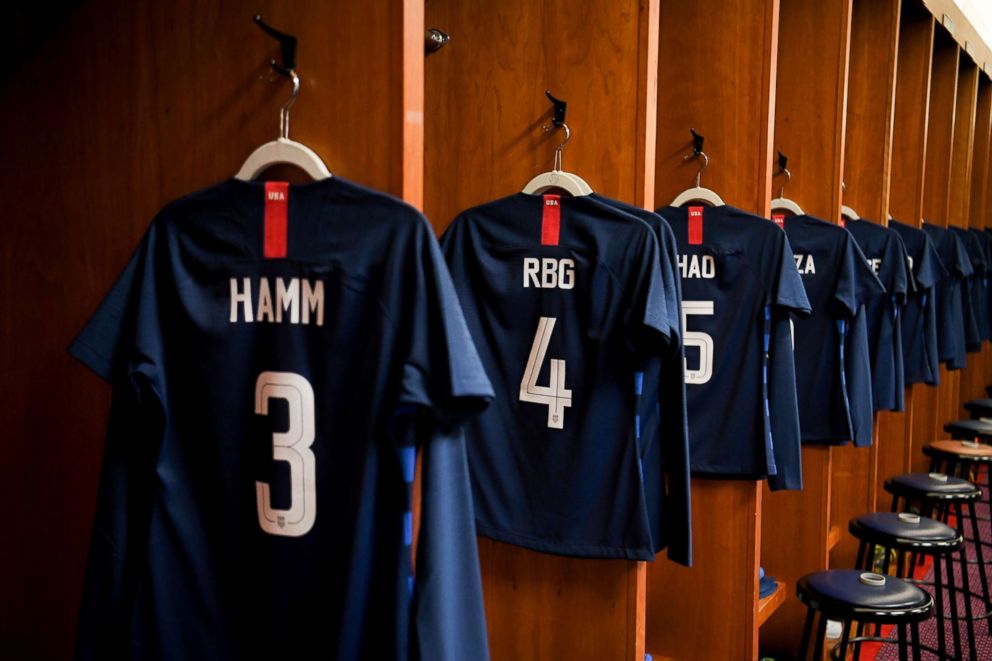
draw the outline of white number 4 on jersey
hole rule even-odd
[[[555,317],[541,317],[538,325],[520,387],[519,396],[520,401],[544,405],[548,406],[548,428],[563,429],[564,419],[564,409],[571,406],[572,391],[565,388],[566,362],[562,359],[550,359],[549,385],[543,386],[537,384],[538,375],[544,362],[548,347],[556,322]]]

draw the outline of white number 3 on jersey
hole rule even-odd
[[[255,414],[268,415],[269,399],[284,399],[288,406],[288,429],[284,432],[273,432],[272,439],[274,460],[287,462],[290,469],[291,503],[288,509],[273,508],[271,504],[270,484],[256,480],[256,493],[259,525],[266,532],[273,535],[297,537],[306,534],[313,527],[316,511],[315,456],[310,448],[315,439],[315,406],[313,389],[307,379],[297,373],[268,371],[260,374],[256,382],[255,397]]]
[[[520,384],[519,401],[546,405],[548,409],[548,428],[563,429],[564,408],[571,406],[572,391],[565,388],[566,362],[562,359],[550,359],[549,386],[541,386],[537,384],[538,375],[544,362],[548,347],[556,322],[555,317],[541,317],[531,348],[528,361]]]

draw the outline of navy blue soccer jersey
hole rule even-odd
[[[879,278],[884,288],[884,293],[874,297],[866,304],[869,343],[872,369],[872,397],[875,410],[900,411],[904,409],[904,377],[902,337],[899,314],[906,301],[912,282],[905,248],[897,233],[881,225],[865,220],[848,220],[845,226],[857,241],[869,265]]]
[[[986,265],[984,251],[974,235],[967,229],[949,225],[948,230],[957,236],[967,254],[973,269],[971,274],[963,280],[962,295],[962,308],[964,316],[965,332],[965,346],[967,352],[976,352],[980,350],[984,335],[984,330],[980,307],[975,304],[982,294],[982,282],[985,276]]]
[[[641,422],[641,437],[648,440],[648,451],[664,453],[663,461],[668,468],[662,476],[650,471],[644,475],[649,504],[666,502],[660,495],[667,491],[667,517],[652,516],[652,520],[660,523],[664,517],[664,529],[653,531],[653,536],[668,548],[667,555],[671,560],[687,565],[691,563],[691,521],[688,432],[684,375],[684,354],[681,339],[681,281],[677,271],[677,247],[674,235],[668,223],[656,213],[593,193],[591,197],[640,218],[653,229],[658,241],[662,281],[666,300],[667,317],[671,339],[669,356],[662,358],[660,381],[657,385],[644,383],[639,414]],[[674,468],[684,469],[680,474]]]
[[[795,322],[795,354],[800,423],[803,442],[823,442],[838,443],[854,440],[857,445],[871,445],[872,439],[871,375],[866,335],[849,332],[856,316],[869,300],[883,293],[884,289],[849,232],[837,225],[808,216],[791,216],[784,219],[784,225],[812,310],[810,317]],[[853,355],[865,358],[859,362],[848,358],[853,349]],[[849,400],[849,392],[861,394]],[[853,346],[861,341],[862,347]]]
[[[157,216],[113,289],[70,348],[73,354],[115,386],[77,643],[78,659],[244,659],[248,658],[411,659],[487,658],[486,634],[461,424],[490,402],[492,390],[467,329],[438,244],[426,219],[402,202],[335,177],[305,185],[228,181],[171,203]],[[415,582],[411,567],[411,490],[417,446],[423,447],[422,515]]]
[[[901,315],[901,326],[906,384],[923,383],[934,385],[939,384],[939,363],[937,337],[936,304],[936,285],[947,273],[928,234],[924,230],[890,219],[889,227],[900,235],[906,248],[915,286],[909,294]]]
[[[810,306],[786,235],[772,222],[729,206],[667,207],[658,211],[669,221],[678,243],[682,290],[683,341],[686,357],[685,370],[692,470],[695,474],[768,478],[772,489],[797,489],[802,487],[799,418],[796,396],[795,366],[791,338],[791,313],[809,314]]]
[[[964,298],[969,296],[965,280],[973,274],[974,270],[965,248],[958,236],[944,227],[925,222],[921,225],[934,243],[939,257],[948,275],[937,282],[936,292],[938,352],[939,358],[949,370],[963,369],[966,364],[966,342],[965,327],[966,321],[963,304]]]
[[[969,279],[969,306],[975,321],[975,335],[969,339],[969,350],[975,351],[980,350],[982,342],[989,338],[990,330],[988,303],[988,275],[989,265],[987,260],[985,231],[976,229],[960,230],[956,228],[951,228],[957,231],[964,244],[975,271]]]
[[[461,212],[445,233],[441,242],[470,328],[497,396],[494,405],[468,425],[466,434],[478,532],[485,536],[541,551],[574,556],[652,559],[664,542],[656,535],[666,524],[651,518],[673,516],[680,522],[686,513],[667,513],[667,502],[649,502],[649,497],[665,498],[664,490],[650,488],[666,470],[683,480],[687,466],[663,463],[664,453],[652,452],[652,438],[642,436],[639,415],[648,388],[656,393],[663,361],[674,350],[657,240],[648,223],[590,197],[535,196],[520,193]]]

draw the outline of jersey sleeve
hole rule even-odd
[[[939,279],[946,275],[946,270],[941,262],[933,243],[929,236],[925,234],[923,236],[923,246],[917,257],[919,263],[914,265],[915,274],[914,275],[917,286],[922,290],[926,290],[935,286]]]
[[[637,265],[633,275],[632,289],[625,321],[628,342],[632,350],[653,356],[660,354],[665,346],[670,346],[673,340],[671,336],[668,309],[662,277],[658,243],[654,234],[647,225],[642,223],[643,229],[638,240],[630,246],[634,254],[630,256],[630,260]]]
[[[842,316],[854,317],[860,307],[873,297],[884,294],[885,290],[878,278],[867,264],[866,257],[850,233],[845,230],[837,282],[833,298],[842,308],[847,313]]]
[[[902,241],[893,230],[887,230],[889,235],[883,255],[883,262],[889,264],[890,273],[889,282],[885,283],[886,291],[900,304],[904,302],[912,284],[911,275],[908,270],[906,250]]]
[[[140,371],[153,378],[159,372],[162,361],[163,344],[158,312],[159,294],[154,258],[157,230],[154,222],[94,314],[75,338],[69,348],[71,354],[105,380],[116,383],[132,371]]]
[[[768,478],[769,487],[773,490],[799,490],[803,489],[801,457],[801,438],[792,332],[792,321],[787,311],[780,308],[771,312],[771,331],[768,373],[768,388],[771,442],[776,469],[776,474]]]
[[[873,441],[873,421],[874,405],[872,393],[872,379],[870,353],[867,326],[867,311],[863,305],[846,326],[843,339],[845,353],[843,364],[845,372],[845,383],[855,446],[860,447],[870,446]]]
[[[401,389],[398,402],[399,408],[422,407],[431,411],[435,418],[443,424],[454,427],[486,407],[493,397],[493,391],[467,327],[451,277],[437,242],[425,219],[421,219],[416,244],[415,273],[411,274],[412,290],[412,316],[409,327],[409,350],[404,363]]]
[[[811,308],[802,279],[796,267],[794,254],[785,232],[776,228],[773,235],[775,241],[765,242],[761,263],[770,271],[765,281],[771,283],[768,303],[776,307],[785,308],[804,316],[811,312]]]

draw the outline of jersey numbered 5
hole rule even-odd
[[[271,504],[270,484],[256,480],[256,493],[258,521],[263,531],[273,535],[297,537],[308,533],[314,524],[316,512],[315,456],[310,448],[315,439],[315,400],[312,386],[305,377],[297,373],[265,371],[257,378],[255,392],[255,414],[268,415],[269,402],[272,398],[285,400],[288,408],[288,426],[286,431],[272,433],[273,460],[287,462],[290,470],[291,501],[288,509],[273,508]]]
[[[564,409],[571,406],[572,391],[565,386],[566,374],[566,360],[553,358],[550,361],[549,382],[547,386],[537,385],[537,379],[545,359],[550,340],[557,321],[556,317],[540,317],[537,329],[520,385],[519,396],[520,401],[545,405],[548,407],[547,428],[564,429]]]
[[[690,369],[686,358],[684,382],[688,385],[699,385],[707,383],[711,378],[713,373],[714,345],[712,336],[705,332],[688,330],[690,316],[697,315],[713,316],[714,312],[714,302],[710,300],[682,300],[682,320],[684,343],[685,348],[694,347],[699,350],[699,366],[695,369]]]

